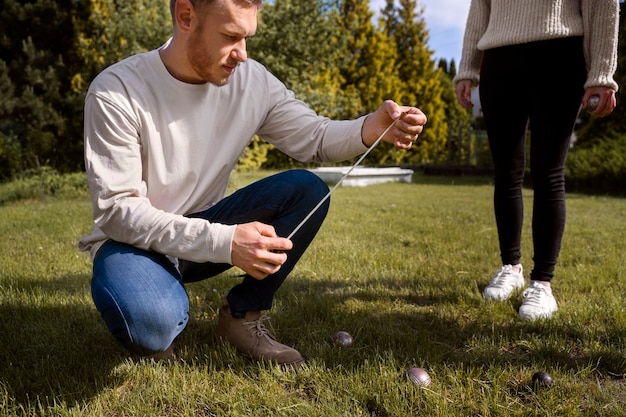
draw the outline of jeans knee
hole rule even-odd
[[[124,306],[118,301],[105,289],[91,289],[95,304],[112,335],[127,349],[135,355],[146,356],[165,351],[186,326],[188,319],[188,302],[174,302],[170,299],[166,302],[156,299],[142,301],[135,299],[133,303]]]
[[[316,203],[320,201],[328,192],[329,188],[321,178],[315,174],[307,170],[295,170],[290,172],[292,172],[295,178],[294,183],[298,184],[302,190],[303,198],[307,198],[310,199]]]
[[[137,355],[142,356],[146,356],[158,353],[163,352],[169,348],[175,339],[183,330],[187,322],[187,317],[175,321],[169,320],[158,322],[151,321],[148,326],[143,325],[138,328],[131,331],[132,337],[128,346],[126,346],[128,350]]]

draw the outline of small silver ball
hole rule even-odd
[[[590,112],[594,112],[598,107],[600,103],[600,97],[597,95],[593,95],[588,99],[587,106],[587,110]]]
[[[332,343],[338,346],[342,347],[346,347],[350,346],[353,342],[353,338],[352,337],[348,332],[344,331],[337,331],[331,338]]]
[[[428,373],[423,369],[418,367],[414,367],[406,371],[407,378],[421,387],[427,387],[431,385],[431,379]]]

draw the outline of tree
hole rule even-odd
[[[62,112],[70,100],[67,96],[67,89],[63,82],[67,67],[67,43],[70,38],[71,16],[76,7],[72,1],[41,1],[31,2],[4,0],[0,6],[0,73],[3,97],[0,107],[0,159],[3,163],[0,169],[0,179],[5,180],[25,170],[64,160],[64,140],[67,141],[67,127]]]
[[[82,107],[88,83],[104,67],[132,53],[150,49],[165,41],[171,32],[171,22],[167,0],[136,0],[132,2],[107,0],[78,1],[74,0],[0,0],[0,88],[2,99],[0,106],[0,180],[7,180],[30,169],[48,165],[60,171],[76,171],[82,169]]]
[[[21,159],[21,148],[19,141],[10,124],[11,122],[7,116],[12,114],[17,101],[15,94],[15,88],[10,76],[8,66],[5,61],[0,60],[0,95],[3,99],[0,102],[0,165],[2,168],[0,171],[0,179],[10,178],[14,174],[19,171],[19,162]]]
[[[131,2],[120,0],[87,0],[82,2],[85,6],[73,19],[75,35],[75,41],[73,46],[75,67],[72,76],[72,87],[77,92],[85,91],[91,79],[107,66],[131,55],[153,49],[164,43],[172,33],[172,26],[168,0],[135,0]]]
[[[82,108],[85,94],[92,79],[106,67],[136,53],[144,52],[159,47],[172,35],[172,24],[168,0],[84,0],[80,2],[83,6],[73,17],[74,37],[72,47],[72,65],[68,82],[74,97],[77,99],[76,106],[72,113],[82,115]],[[82,138],[82,117],[70,118],[76,130],[80,129]],[[82,158],[82,141],[77,141],[78,151]]]
[[[337,13],[332,3],[321,0],[277,0],[265,4],[261,12],[256,36],[248,41],[248,55],[263,64],[302,100],[318,113],[333,118],[347,118],[359,97],[348,94],[342,90],[343,79],[337,64],[344,50],[345,39],[340,33]],[[282,167],[294,164],[295,162],[271,146],[267,156],[266,167]],[[264,152],[255,141],[250,146],[247,152]]]
[[[448,125],[445,112],[446,103],[442,99],[444,88],[441,77],[441,70],[435,68],[431,50],[427,47],[428,33],[425,22],[422,17],[422,10],[418,10],[416,0],[400,0],[397,8],[392,0],[387,0],[386,5],[382,12],[383,32],[395,43],[397,50],[397,58],[395,66],[401,84],[400,93],[396,100],[402,103],[414,105],[422,109],[428,117],[428,122],[418,141],[418,146],[414,146],[412,150],[405,152],[390,149],[388,159],[396,162],[419,163],[430,163],[438,161],[445,157],[445,145],[448,132]]]
[[[393,44],[387,37],[384,32],[379,31],[373,24],[373,13],[369,7],[369,0],[345,0],[340,3],[339,12],[341,19],[341,30],[346,38],[345,48],[341,53],[341,57],[338,61],[343,80],[342,90],[352,96],[358,96],[358,101],[354,113],[347,116],[353,117],[368,113],[377,109],[384,99],[392,99],[396,100],[399,94],[399,81],[393,65],[396,61],[397,53]]]
[[[333,107],[329,104],[334,101],[332,85],[335,81],[335,77],[331,76],[326,79],[322,75],[332,71],[333,67],[327,63],[332,60],[333,48],[338,40],[337,31],[328,10],[329,6],[322,0],[307,1],[303,0],[277,0],[265,4],[261,12],[256,36],[248,40],[248,55],[264,65],[301,99],[319,112],[326,113]],[[325,42],[318,42],[321,38]]]

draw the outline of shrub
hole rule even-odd
[[[601,137],[587,146],[575,147],[569,154],[566,166],[566,174],[568,191],[585,192],[591,192],[597,194],[626,195],[626,136]]]
[[[256,136],[252,140],[239,159],[236,166],[236,170],[239,172],[244,172],[259,169],[266,162],[269,149],[273,147]]]
[[[8,183],[0,184],[0,205],[13,201],[28,199],[38,199],[52,196],[71,197],[87,195],[88,189],[85,172],[66,174],[62,175],[52,168],[48,167],[42,167],[40,168],[26,171],[20,178]]]

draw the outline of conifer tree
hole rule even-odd
[[[0,159],[3,163],[0,169],[0,179],[5,180],[25,170],[64,160],[64,149],[68,140],[65,121],[62,112],[68,101],[63,83],[66,69],[67,51],[67,42],[71,37],[71,15],[75,2],[44,0],[30,2],[26,1],[4,0],[0,8],[0,72],[3,94],[0,106]]]
[[[0,179],[9,179],[19,171],[21,156],[21,147],[14,131],[10,117],[18,100],[15,96],[15,87],[11,79],[8,66],[5,61],[0,60],[0,97],[3,97],[0,101],[0,167]]]
[[[266,3],[261,12],[256,35],[248,41],[248,55],[264,65],[276,76],[295,92],[297,97],[311,106],[314,110],[329,117],[344,117],[342,98],[337,95],[341,78],[334,60],[343,40],[338,31],[336,16],[331,4],[322,0],[276,0],[271,3]],[[338,100],[342,106],[337,105]]]
[[[340,2],[339,9],[341,32],[346,40],[341,57],[337,57],[343,82],[341,87],[345,94],[359,99],[354,104],[356,113],[350,116],[355,116],[367,113],[371,106],[369,93],[366,88],[372,87],[371,80],[372,60],[375,56],[376,40],[376,31],[372,23],[373,14],[369,8],[369,0],[345,0]]]
[[[318,113],[331,118],[347,118],[353,113],[358,96],[351,95],[342,90],[343,79],[337,62],[343,60],[345,39],[340,32],[337,11],[331,1],[317,0],[277,0],[265,4],[261,12],[256,36],[248,40],[248,55],[263,64],[302,100]],[[267,153],[266,167],[283,167],[296,163],[277,150],[271,148]],[[250,152],[264,152],[255,139],[242,159],[250,159]]]
[[[442,159],[445,155],[445,145],[448,132],[448,125],[445,112],[445,104],[442,98],[444,88],[440,75],[440,70],[436,69],[431,50],[427,47],[428,33],[425,22],[422,17],[422,11],[418,9],[416,0],[399,0],[399,7],[396,7],[393,0],[388,0],[382,13],[384,25],[382,29],[391,40],[396,44],[398,57],[395,64],[401,84],[400,95],[396,101],[406,104],[414,105],[421,109],[428,116],[428,122],[424,129],[416,146],[403,154],[397,151],[393,151],[393,158],[396,162],[419,163],[431,163]]]
[[[400,80],[394,64],[398,60],[398,55],[396,47],[393,41],[382,31],[376,27],[368,45],[363,50],[363,63],[365,66],[365,77],[358,85],[364,107],[365,112],[370,112],[376,110],[385,99],[399,100],[401,88],[402,88]]]
[[[457,70],[456,63],[454,59],[452,59],[448,67],[447,73],[452,80],[456,75],[457,73]]]
[[[73,15],[73,24],[72,65],[67,81],[76,101],[73,113],[81,117],[73,117],[69,119],[82,138],[82,112],[85,94],[92,79],[106,67],[131,55],[153,49],[164,43],[172,33],[172,26],[168,0],[135,0],[131,1],[119,0],[82,0],[80,9]],[[78,141],[79,149],[82,161],[82,141]]]
[[[89,82],[104,67],[132,53],[150,49],[165,41],[171,32],[171,22],[167,0],[138,0],[131,2],[119,0],[1,0],[0,7],[0,87],[3,99],[0,104],[0,180],[5,180],[29,169],[48,164],[60,171],[76,171],[82,168],[83,155],[82,138],[82,112],[84,95]]]

